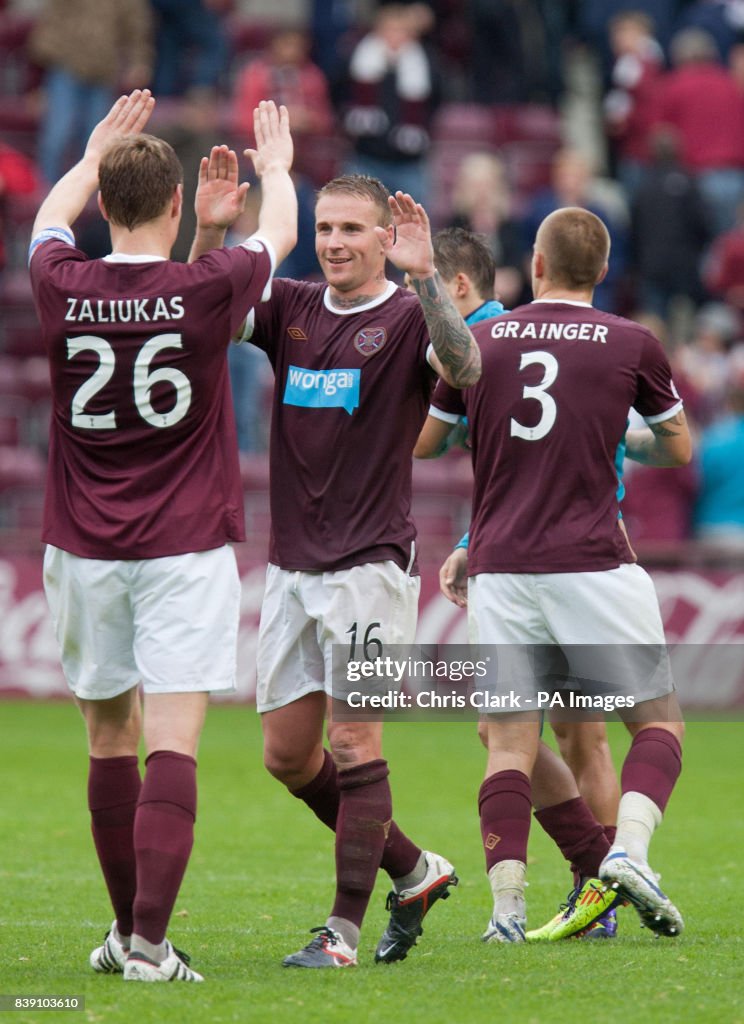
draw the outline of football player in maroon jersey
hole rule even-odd
[[[530,658],[538,647],[559,645],[568,662],[569,675],[603,682],[604,693],[589,692],[590,701],[610,696],[634,737],[623,767],[616,839],[598,870],[610,893],[585,892],[588,904],[618,894],[636,905],[644,924],[657,933],[676,936],[683,928],[682,916],[659,888],[647,861],[649,841],[661,818],[681,767],[682,722],[665,653],[662,622],[653,584],[637,563],[619,519],[615,459],[631,405],[643,415],[649,427],[626,434],[627,456],[652,465],[683,465],[692,457],[689,433],[665,354],[646,328],[592,308],[593,288],[606,274],[610,243],[605,225],[587,210],[568,208],[549,215],[538,230],[532,264],[534,302],[473,329],[482,344],[483,374],[476,386],[457,393],[440,383],[432,403],[433,413],[467,415],[471,432],[475,481],[468,563],[469,627],[473,643],[498,645],[502,689],[489,708],[522,712],[490,715],[488,727],[488,764],[479,804],[486,861],[495,907],[484,937],[487,941],[525,941],[524,879],[531,796],[530,780],[539,742],[538,699]],[[456,571],[445,585],[462,598],[462,580]],[[502,690],[509,679],[528,681],[522,692]],[[577,826],[566,819],[566,837]]]
[[[564,721],[559,713],[551,723],[565,764],[545,744],[541,742],[532,776],[533,802],[537,819],[550,835],[555,823],[558,839],[563,840],[562,832],[566,818],[571,817],[577,826],[573,837],[563,843],[562,851],[571,865],[575,881],[566,903],[546,933],[546,938],[561,925],[552,939],[574,937],[614,937],[616,933],[615,909],[602,913],[596,907],[596,917],[577,908],[582,888],[594,877],[615,836],[619,786],[608,743],[605,720]],[[440,230],[433,238],[435,263],[457,309],[469,325],[504,314],[502,303],[493,301],[494,262],[482,237],[460,228]],[[446,451],[453,436],[467,430],[467,419],[439,413],[428,415],[414,450],[414,458],[433,458]],[[443,566],[440,574],[441,588],[446,597],[460,607],[467,608],[467,578],[465,573],[468,537],[467,533]],[[478,728],[480,739],[487,747],[487,724],[484,718]],[[587,823],[590,839],[580,827],[580,819]]]
[[[322,742],[327,709],[348,661],[371,659],[414,640],[419,589],[414,526],[411,517],[411,455],[437,373],[458,388],[475,381],[480,373],[480,352],[435,272],[428,219],[422,207],[400,192],[393,199],[379,180],[349,174],[329,182],[319,192],[316,205],[316,252],[326,283],[274,281],[271,300],[256,307],[241,335],[267,352],[275,373],[270,452],[272,531],[259,639],[257,703],[263,721],[265,762],[269,771],[336,833],[337,892],[330,914],[308,946],[284,959],[287,967],[330,968],[355,964],[361,925],[380,865],[392,876],[391,919],[378,945],[375,959],[386,963],[403,959],[417,940],[425,912],[457,882],[453,867],[445,858],[417,847],[394,823],[387,762],[382,756],[382,723],[328,714],[328,751]],[[410,275],[419,299],[385,277],[386,257]]]
[[[264,102],[255,112],[256,150],[250,152],[263,188],[258,233],[234,249],[210,251],[188,266],[168,259],[179,227],[183,197],[182,169],[170,145],[142,132],[155,103],[147,89],[121,97],[91,135],[83,159],[52,188],[35,218],[29,269],[50,366],[53,403],[43,538],[46,542],[44,582],[61,650],[64,674],[86,721],[90,753],[88,791],[94,842],[115,914],[113,927],[89,959],[93,969],[147,982],[203,980],[166,938],[166,929],[192,847],[196,804],[196,752],[210,692],[234,689],[240,586],[231,542],[244,539],[241,481],[225,354],[232,335],[251,308],[269,294],[274,266],[295,244],[297,207],[290,175],[292,144],[286,111]],[[247,185],[239,186],[236,154],[217,146],[202,163],[195,205],[215,225],[231,223],[243,207]],[[92,261],[76,247],[71,227],[97,188],[100,211],[110,225],[112,255]],[[147,756],[144,781],[138,771],[138,744],[143,736]]]

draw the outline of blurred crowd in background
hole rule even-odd
[[[0,0],[0,525],[2,529],[23,514],[22,494],[42,462],[48,399],[25,266],[31,221],[43,193],[80,155],[87,135],[120,91],[149,86],[159,100],[151,129],[171,142],[184,164],[186,194],[194,192],[199,159],[213,144],[227,142],[240,152],[252,143],[252,109],[262,97],[288,105],[296,145],[296,181],[300,202],[300,244],[278,271],[282,276],[315,278],[313,194],[328,178],[346,171],[374,174],[392,190],[406,190],[426,205],[435,229],[458,224],[487,236],[497,260],[496,294],[509,309],[530,299],[529,262],[536,226],[558,206],[583,205],[601,216],[613,236],[610,273],[595,294],[597,307],[635,319],[650,327],[666,347],[698,441],[695,466],[673,472],[629,467],[624,515],[636,542],[672,545],[692,537],[744,551],[744,0],[436,0],[395,4],[358,0]],[[265,451],[270,370],[262,354],[240,345],[230,355],[241,450],[249,454]],[[78,225],[79,246],[95,257],[108,252],[106,227],[93,209]],[[189,201],[174,257],[186,260],[195,222]],[[254,230],[258,197],[255,187],[234,238]]]

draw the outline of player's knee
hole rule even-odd
[[[486,723],[482,721],[479,721],[478,726],[478,737],[482,745],[488,750],[488,728]]]
[[[343,725],[337,725],[329,730],[329,740],[334,760],[339,770],[341,771],[380,757],[381,752],[377,743],[363,730]]]
[[[137,753],[142,731],[139,713],[118,721],[109,719],[101,721],[89,718],[86,722],[87,726],[89,749],[92,756],[102,758],[120,756]]]
[[[267,744],[264,749],[264,765],[266,769],[273,777],[291,788],[298,777],[304,774],[306,760],[298,751],[286,746]]]
[[[605,761],[611,761],[611,755],[605,729],[596,727],[594,723],[580,723],[571,725],[564,723],[555,723],[552,727],[562,757],[577,775]]]

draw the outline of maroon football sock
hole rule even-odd
[[[392,820],[383,851],[380,867],[393,879],[400,879],[414,871],[422,854],[422,849],[403,833],[394,821]]]
[[[132,933],[132,911],[136,888],[136,867],[133,834],[135,815],[141,784],[136,755],[104,758],[89,757],[88,804],[91,815],[91,829],[98,858],[114,911],[119,933],[126,936]]]
[[[156,946],[164,940],[167,926],[191,852],[196,811],[196,761],[189,756],[171,751],[155,751],[147,759],[145,776],[134,823],[134,842],[137,864],[137,891],[134,903],[133,932]]]
[[[526,863],[531,807],[531,787],[529,778],[521,771],[507,770],[490,775],[481,785],[479,793],[479,811],[482,836],[488,872],[498,862],[506,860],[516,860]]]
[[[322,823],[335,832],[339,806],[340,793],[338,783],[338,775],[335,763],[329,751],[325,748],[323,752],[324,759],[320,770],[314,779],[301,788],[291,791],[293,796],[304,801]]]
[[[622,767],[621,778],[621,788],[623,795],[627,792],[637,792],[643,794],[655,803],[663,814],[681,769],[681,746],[675,735],[667,730],[659,728],[647,728],[640,731],[635,735]]]
[[[337,881],[336,896],[331,916],[343,918],[360,927],[373,889],[392,815],[392,801],[388,777],[388,765],[383,758],[338,772],[340,800],[336,832],[336,863]]]
[[[303,800],[323,824],[335,832],[339,806],[340,792],[336,765],[329,751],[324,749],[324,761],[318,775],[309,783],[300,789],[292,791],[294,796]],[[390,826],[380,867],[388,873],[391,878],[400,878],[411,873],[418,862],[422,850],[405,835],[393,820]]]
[[[581,877],[597,877],[600,864],[609,851],[610,846],[605,829],[594,817],[588,806],[582,797],[577,797],[535,812],[535,817],[549,836],[553,839],[566,859],[571,863],[575,884],[578,885]]]

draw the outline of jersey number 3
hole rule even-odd
[[[526,427],[514,418],[510,419],[510,434],[528,441],[536,441],[545,437],[553,427],[557,414],[556,402],[547,390],[556,380],[559,367],[558,362],[552,354],[544,351],[522,353],[519,368],[520,372],[528,366],[535,364],[542,365],[545,372],[541,382],[533,386],[523,386],[522,398],[538,400],[542,408],[541,417],[534,427]]]
[[[176,333],[165,333],[149,339],[140,350],[134,363],[133,382],[134,400],[139,414],[151,426],[161,428],[173,426],[186,416],[191,403],[191,384],[183,372],[173,367],[162,367],[150,372],[150,365],[154,357],[162,350],[168,348],[183,348],[181,336]],[[99,356],[99,365],[92,375],[78,388],[72,400],[72,426],[88,430],[116,429],[117,424],[115,410],[99,414],[86,413],[86,404],[110,381],[115,369],[115,353],[110,343],[101,337],[88,335],[67,339],[67,359],[72,359],[82,351],[92,351]],[[152,388],[160,382],[166,382],[175,389],[176,399],[172,408],[166,412],[156,411],[151,402]]]

